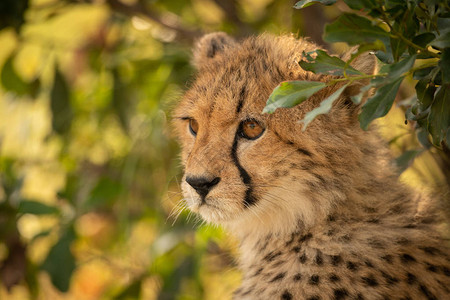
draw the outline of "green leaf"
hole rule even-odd
[[[430,44],[435,47],[442,49],[450,47],[450,31],[449,31],[442,34],[433,41]]]
[[[382,117],[387,114],[391,107],[394,101],[399,87],[404,78],[405,77],[400,77],[390,83],[385,85],[381,87],[377,90],[375,95],[369,99],[367,101],[362,107],[362,111],[359,116],[360,126],[366,131],[370,122],[377,118]]]
[[[412,55],[396,63],[388,65],[385,65],[381,68],[380,73],[387,73],[387,77],[383,77],[375,78],[372,82],[372,83],[377,84],[384,84],[390,82],[392,82],[392,80],[395,80],[409,71],[413,66],[416,59],[417,55]]]
[[[430,109],[430,113],[428,117],[428,130],[432,137],[433,143],[434,144],[439,146],[441,142],[446,136],[448,130],[450,126],[450,90],[449,85],[444,85],[439,88],[436,95],[433,103]]]
[[[415,44],[425,48],[428,45],[435,39],[435,35],[433,33],[429,32],[425,32],[414,37],[412,41]]]
[[[52,126],[53,130],[59,134],[63,134],[67,132],[70,128],[73,115],[72,108],[70,102],[70,91],[67,83],[63,75],[59,70],[57,66],[55,66],[54,75],[54,80],[53,85],[51,91],[50,100],[50,104],[52,115]]]
[[[389,65],[387,79],[395,79],[407,72],[412,68],[416,59],[416,55],[412,55],[396,63]]]
[[[416,157],[421,154],[424,150],[409,150],[407,151],[406,151],[401,155],[395,159],[396,167],[397,165],[397,170],[399,174],[403,173],[413,162]]]
[[[265,108],[263,109],[263,113],[272,113],[278,108],[287,108],[292,107],[301,103],[309,98],[313,94],[326,86],[326,84],[321,82],[311,81],[286,81],[288,82],[283,82],[278,86],[274,90],[267,101]]]
[[[349,84],[346,84],[321,102],[319,107],[317,107],[311,111],[307,113],[306,114],[302,121],[303,125],[303,126],[302,130],[305,131],[309,123],[320,114],[327,114],[331,109],[333,104],[339,97],[348,85]]]
[[[407,49],[407,45],[401,40],[396,38],[391,38],[390,41],[391,48],[392,50],[392,54],[395,61],[398,61],[399,59],[406,50]]]
[[[70,284],[70,280],[73,272],[75,268],[75,260],[70,248],[72,242],[75,238],[75,233],[73,227],[69,227],[56,244],[51,248],[47,257],[43,263],[41,269],[49,273],[52,282],[55,287],[62,292],[67,292],[69,288]]]
[[[13,63],[15,56],[14,54],[8,58],[3,66],[1,74],[1,81],[2,85],[6,90],[11,91],[19,95],[23,95],[27,94],[30,89],[29,85],[17,74],[14,68]]]
[[[429,79],[433,76],[430,76],[432,71],[437,67],[426,67],[428,68],[419,69],[415,71],[414,71],[413,75],[413,79],[416,80],[427,79],[429,82]],[[436,70],[436,74],[438,71],[439,70]]]
[[[442,53],[441,58],[438,64],[441,70],[442,74],[442,84],[446,84],[450,83],[450,48],[445,48]]]
[[[325,51],[321,50],[317,50],[309,53],[306,57],[310,62],[300,61],[299,64],[304,70],[313,72],[314,73],[322,73],[334,75],[343,75],[345,70],[348,74],[365,75],[361,72],[348,65],[343,61],[337,57],[329,56]],[[317,55],[314,59],[310,56],[312,53],[316,53]]]
[[[44,215],[51,214],[58,214],[59,212],[58,208],[51,206],[45,204],[37,201],[22,200],[19,205],[18,212],[24,214]]]
[[[369,19],[350,13],[344,13],[334,22],[325,26],[324,40],[330,43],[339,42],[345,42],[351,45],[356,45],[366,43],[372,43],[380,39],[386,46],[389,45],[389,33],[384,30],[380,27],[372,24],[372,23]]]
[[[344,0],[344,1],[351,9],[356,10],[369,10],[375,7],[376,5],[376,1],[374,0]]]
[[[434,85],[430,85],[428,84],[429,80],[425,79],[423,79],[418,81],[415,87],[418,101],[419,101],[419,106],[421,111],[425,110],[431,105],[433,101],[436,88]]]
[[[307,7],[312,5],[318,3],[329,6],[337,2],[337,0],[300,0],[302,1],[298,1],[294,6],[294,8],[299,9]]]

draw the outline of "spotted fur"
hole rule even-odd
[[[428,198],[412,191],[400,183],[388,151],[373,128],[368,132],[361,130],[357,118],[360,107],[352,104],[349,97],[358,92],[364,82],[359,82],[347,88],[329,114],[319,116],[303,131],[300,121],[306,112],[319,105],[320,101],[341,87],[332,86],[314,95],[304,103],[292,109],[278,109],[274,114],[262,114],[266,100],[274,88],[282,81],[297,80],[328,81],[329,77],[306,72],[298,65],[302,52],[316,50],[317,46],[305,40],[285,36],[277,37],[266,35],[249,38],[239,43],[223,33],[208,34],[200,40],[194,52],[194,63],[198,70],[196,78],[174,112],[175,125],[182,147],[182,161],[185,171],[182,187],[187,206],[208,222],[222,225],[240,239],[240,267],[243,273],[242,285],[235,293],[235,299],[450,299],[450,258],[446,243],[435,230],[440,220]],[[258,139],[250,140],[239,132],[240,124],[249,119],[256,120],[265,131]],[[367,54],[355,61],[352,66],[367,73],[375,72],[375,59]],[[188,177],[201,178],[204,183],[196,187],[185,182]],[[189,119],[198,122],[198,131],[195,136],[189,131]],[[208,187],[207,196],[201,196],[195,189]]]

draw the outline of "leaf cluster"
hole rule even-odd
[[[321,86],[316,82],[305,81],[301,82],[285,82],[275,89],[268,100],[264,111],[269,113],[280,107],[291,107],[301,103],[317,91],[340,82],[345,82],[347,86],[358,80],[370,79],[369,83],[352,99],[358,105],[365,94],[371,87],[377,92],[363,104],[359,119],[360,125],[365,131],[374,119],[386,116],[393,104],[400,86],[406,77],[412,77],[416,81],[416,95],[407,105],[405,117],[407,121],[415,121],[417,133],[424,132],[431,137],[431,142],[439,148],[443,143],[449,144],[450,140],[450,10],[449,1],[425,0],[400,1],[396,0],[343,0],[354,13],[347,12],[342,14],[333,22],[325,26],[323,39],[328,43],[344,42],[351,46],[357,46],[357,50],[351,56],[349,61],[345,62],[339,58],[328,55],[325,51],[317,50],[310,53],[303,53],[304,60],[299,63],[304,70],[320,74],[334,75],[341,77]],[[351,67],[350,63],[367,51],[374,53],[383,65],[377,74],[365,74]],[[304,121],[304,129],[317,115],[329,112],[334,101],[338,99],[344,88],[340,89],[325,99],[319,107],[306,114]],[[299,9],[318,3],[325,5],[333,5],[337,0],[301,0],[294,7]],[[428,138],[423,139],[423,133],[421,140],[425,146],[429,146]]]

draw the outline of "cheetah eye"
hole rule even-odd
[[[192,135],[195,136],[196,136],[199,128],[198,122],[197,121],[193,119],[189,119],[189,129]]]
[[[239,134],[243,137],[247,139],[253,140],[259,138],[262,134],[264,132],[264,128],[257,121],[253,119],[243,121],[240,125]]]

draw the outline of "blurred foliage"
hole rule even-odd
[[[296,1],[255,0],[103,0],[7,0],[0,3],[0,169],[0,299],[229,299],[232,291],[239,283],[239,274],[234,268],[235,242],[220,229],[197,225],[202,222],[176,205],[181,198],[179,187],[180,172],[177,146],[170,133],[170,110],[190,80],[193,70],[189,64],[191,43],[204,32],[222,30],[238,37],[268,31],[276,34],[292,32],[308,36],[325,47],[317,28],[349,8],[341,6],[322,8],[312,6],[304,11],[292,9]],[[422,154],[402,176],[405,181],[435,189],[446,184],[442,156],[432,150]],[[404,168],[411,163],[409,150],[418,145],[411,127],[403,124],[403,111],[395,106],[392,120],[385,120],[390,127],[385,134]],[[414,91],[409,82],[404,89],[405,95]]]

